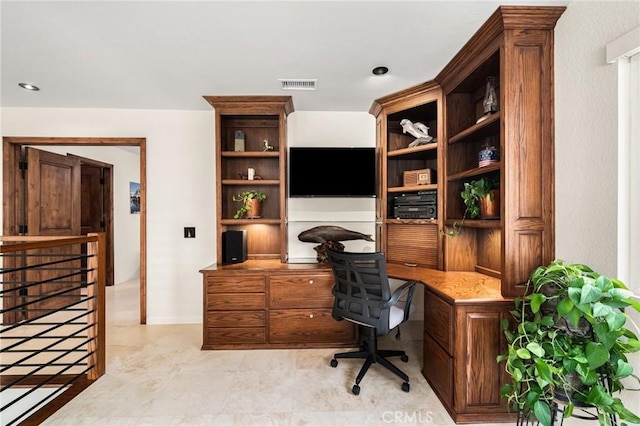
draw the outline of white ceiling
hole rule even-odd
[[[569,1],[298,1],[39,1],[2,1],[0,5],[1,31],[1,106],[6,107],[57,107],[207,110],[211,108],[202,95],[292,95],[296,111],[367,111],[374,99],[434,78],[437,74],[500,4],[567,5]],[[283,91],[278,83],[282,79],[318,79],[317,91]],[[373,76],[370,70],[379,65],[389,66],[390,72],[384,77]],[[40,92],[28,92],[18,86],[21,81],[41,87]]]

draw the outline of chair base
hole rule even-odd
[[[360,383],[368,370],[372,364],[376,363],[380,364],[395,374],[403,380],[401,388],[406,392],[410,391],[409,379],[408,375],[390,362],[387,358],[399,356],[403,362],[408,362],[408,357],[404,351],[400,350],[377,350],[377,336],[374,328],[367,327],[360,327],[361,334],[366,336],[361,345],[361,350],[334,354],[333,358],[330,365],[335,368],[338,363],[337,359],[344,358],[349,358],[366,359],[356,378],[352,391],[357,396],[360,391]]]

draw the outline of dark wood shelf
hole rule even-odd
[[[224,225],[249,225],[257,224],[280,225],[280,219],[260,218],[258,219],[221,219],[220,223]]]
[[[226,157],[233,158],[231,157],[240,158],[279,158],[279,151],[222,151],[221,154],[222,157]]]
[[[438,223],[437,219],[403,219],[389,218],[385,220],[385,223],[390,224],[395,224],[426,225],[437,225]]]
[[[502,162],[498,162],[483,167],[479,167],[467,170],[448,176],[447,179],[449,181],[453,181],[467,178],[481,175],[498,170],[500,170],[502,166]]]
[[[501,219],[465,219],[463,225],[462,223],[462,228],[466,227],[471,228],[483,228],[487,229],[496,228],[501,228]],[[453,227],[454,223],[458,223],[462,222],[462,218],[457,219],[449,219],[445,220],[445,224]]]
[[[264,179],[256,180],[234,179],[225,179],[221,181],[222,185],[235,186],[249,186],[272,185],[279,185],[281,181],[277,180],[262,180]]]
[[[427,185],[415,185],[411,186],[393,187],[386,188],[388,193],[396,193],[411,192],[431,190],[437,190],[438,186],[437,184],[429,184]]]
[[[437,142],[427,144],[409,148],[404,148],[386,152],[388,157],[405,156],[423,152],[437,149]]]
[[[500,131],[499,126],[501,114],[500,110],[479,123],[473,125],[458,133],[449,139],[447,143],[451,144],[463,141],[471,137],[475,139],[483,137],[493,133],[497,133]]]

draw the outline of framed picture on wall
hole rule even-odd
[[[140,214],[140,184],[135,182],[130,182],[130,214]]]

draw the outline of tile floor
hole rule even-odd
[[[362,382],[360,396],[350,393],[353,381],[361,365],[361,360],[341,360],[337,368],[328,366],[335,349],[200,351],[202,329],[200,324],[180,325],[138,325],[137,280],[107,288],[107,367],[105,375],[47,420],[45,425],[368,425],[413,424],[455,425],[421,374],[421,337],[422,323],[418,321],[406,323],[400,343],[389,337],[381,341],[381,348],[403,346],[410,358],[407,364],[396,362],[410,376],[411,390],[407,394],[400,389],[401,381],[381,366],[373,365]]]

